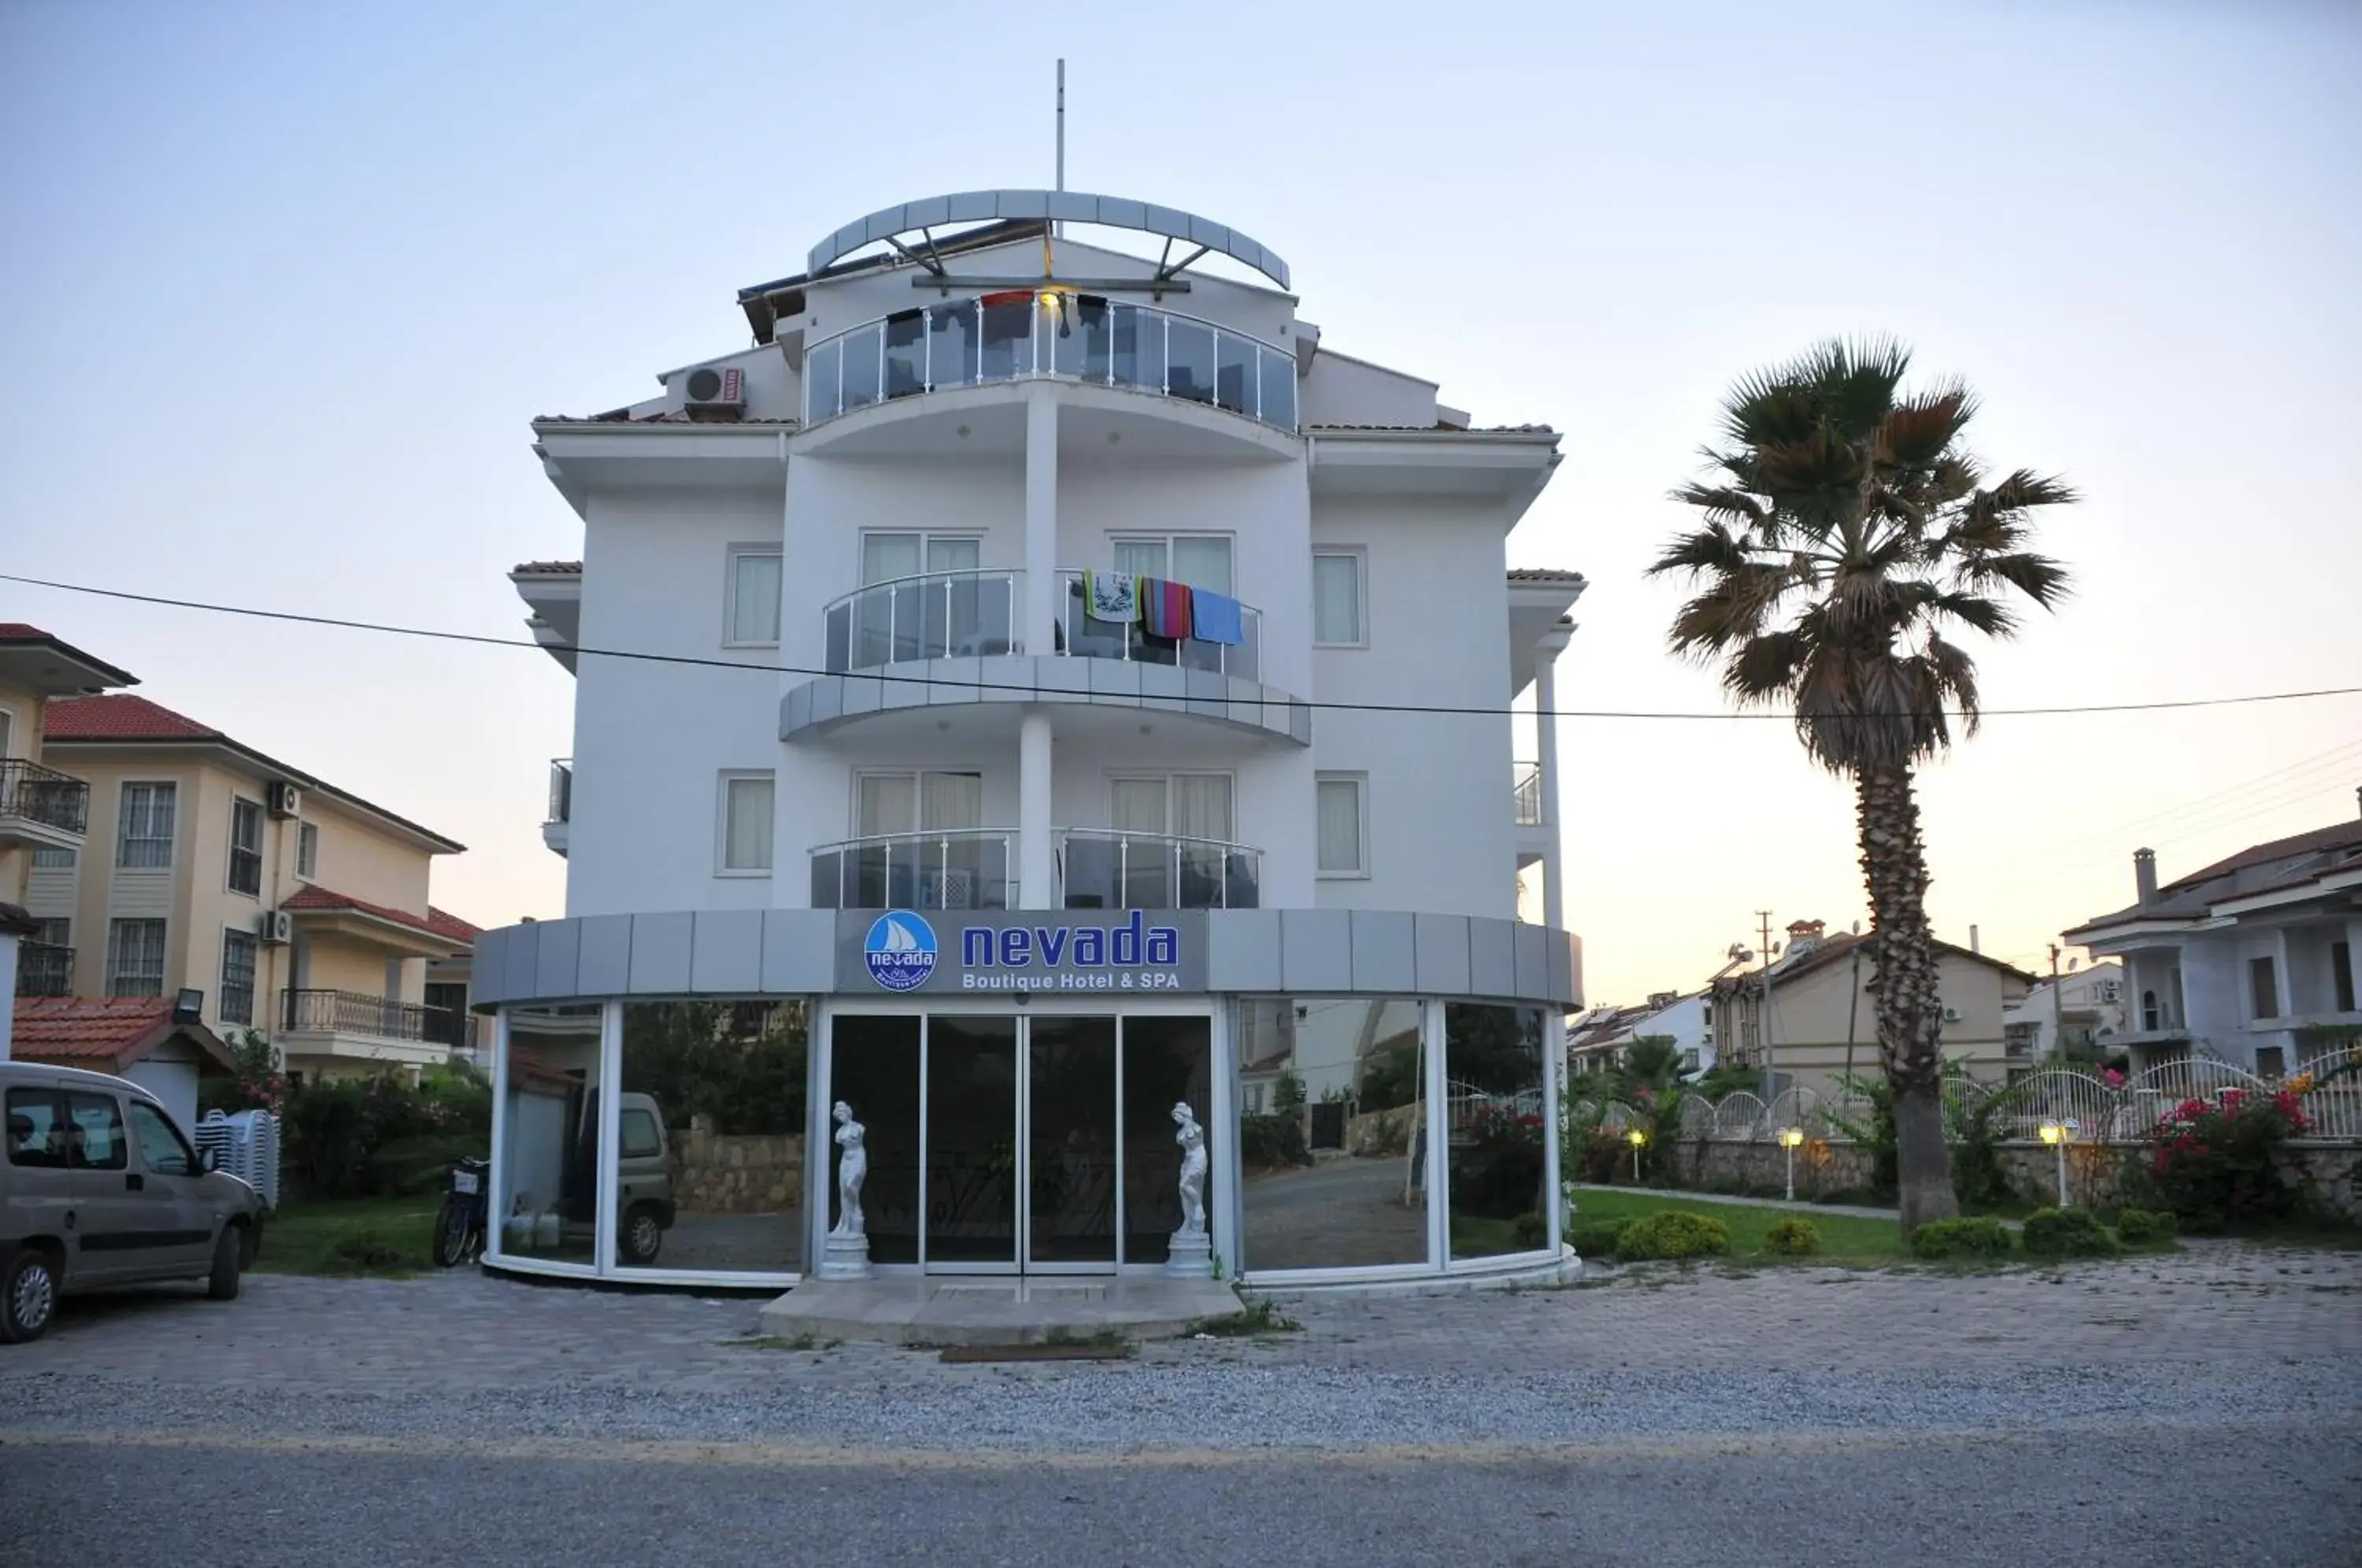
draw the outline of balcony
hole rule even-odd
[[[811,348],[803,362],[804,426],[809,429],[861,408],[944,389],[1047,378],[1112,387],[1214,406],[1290,433],[1297,427],[1297,364],[1293,353],[1200,319],[1161,308],[1056,289],[1020,289],[900,312],[848,329]]]
[[[547,813],[541,828],[546,845],[562,857],[568,856],[570,832],[571,758],[552,760],[549,768]]]
[[[1026,653],[1021,631],[1025,574],[1020,569],[990,569],[922,574],[871,584],[836,600],[824,610],[824,673],[842,674],[898,663],[951,657],[990,657]],[[1054,655],[1155,663],[1259,680],[1263,617],[1260,610],[1242,605],[1242,642],[1229,646],[1197,638],[1171,640],[1150,636],[1140,623],[1107,623],[1087,615],[1079,569],[1062,569]]]
[[[448,1009],[405,1002],[368,994],[331,989],[302,988],[281,990],[279,1014],[281,1049],[292,1055],[344,1056],[422,1066],[440,1063],[469,1038],[471,1019],[464,1019]]]
[[[1520,827],[1540,827],[1544,825],[1540,766],[1538,762],[1519,762],[1513,765],[1513,800],[1515,825]]]
[[[19,998],[54,999],[72,996],[73,948],[28,941],[19,944],[15,995]]]
[[[86,834],[90,790],[87,782],[24,759],[0,760],[0,848],[79,848]]]
[[[1011,829],[977,829],[933,833],[873,835],[821,846],[811,852],[811,907],[828,909],[1000,910],[1021,908],[1014,871],[1019,834]],[[1055,829],[1059,907],[1070,909],[1243,909],[1259,907],[1261,851],[1228,841],[1095,829]]]

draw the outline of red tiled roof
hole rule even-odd
[[[581,575],[583,565],[582,561],[537,560],[520,563],[512,569],[512,575]]]
[[[2162,893],[2199,884],[2236,871],[2275,861],[2362,843],[2362,819],[2349,819],[2326,827],[2257,845],[2180,878],[2158,890]]]
[[[353,911],[458,942],[472,944],[472,936],[460,936],[457,930],[467,923],[433,909],[425,918],[393,907],[373,903],[314,884],[281,900],[279,908],[297,911]]]
[[[226,739],[226,734],[143,697],[128,694],[106,694],[52,701],[45,709],[45,740],[49,743],[76,740],[180,739]]]
[[[481,929],[464,920],[430,904],[427,922],[429,928],[454,940],[472,944],[481,933]]]
[[[1508,581],[1544,584],[1570,584],[1587,582],[1584,575],[1578,571],[1551,569],[1509,569],[1507,574]]]
[[[50,634],[27,624],[14,623],[0,623],[0,641],[22,641],[50,640]]]
[[[0,623],[0,645],[24,645],[45,646],[83,667],[100,679],[89,689],[95,691],[99,685],[128,686],[138,683],[137,678],[116,667],[96,658],[42,628],[24,623]]]
[[[14,1010],[12,1054],[16,1059],[116,1070],[132,1064],[171,1038],[182,1038],[197,1046],[219,1069],[235,1070],[224,1043],[202,1025],[172,1022],[173,999],[107,999],[104,998],[18,999]]]

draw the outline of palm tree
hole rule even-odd
[[[1943,1130],[1937,960],[1925,909],[1927,872],[1914,784],[1915,767],[1951,745],[1956,717],[1964,739],[1978,729],[1980,707],[1974,660],[1945,635],[1959,626],[1996,638],[2015,634],[2014,595],[2050,609],[2069,591],[2064,567],[2030,548],[2034,511],[2076,500],[2065,482],[2019,469],[1990,485],[1962,440],[1977,403],[1959,381],[1906,392],[1909,351],[1896,343],[1827,341],[1789,363],[1742,378],[1724,403],[1722,447],[1705,449],[1713,472],[1672,494],[1702,513],[1702,525],[1672,540],[1650,574],[1682,574],[1695,588],[1668,633],[1674,653],[1719,667],[1726,693],[1740,707],[1789,703],[1808,756],[1855,783],[1860,857],[1871,911],[1872,990],[1882,1065],[1893,1091],[1903,1230],[1957,1213]]]

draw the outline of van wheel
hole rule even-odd
[[[0,1342],[28,1342],[43,1336],[53,1320],[59,1291],[59,1280],[55,1264],[48,1252],[28,1247],[13,1253],[0,1268]]]
[[[619,1260],[625,1266],[648,1266],[654,1264],[660,1251],[663,1231],[655,1209],[644,1206],[631,1209],[624,1217],[617,1238]]]
[[[220,1301],[236,1300],[240,1294],[242,1245],[239,1235],[240,1226],[225,1224],[216,1242],[207,1283],[209,1298]]]

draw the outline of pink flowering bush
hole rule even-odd
[[[2163,1117],[2155,1132],[2149,1176],[2158,1199],[2186,1222],[2202,1229],[2244,1228],[2282,1220],[2295,1209],[2297,1193],[2283,1177],[2273,1156],[2289,1139],[2303,1135],[2308,1126],[2296,1092],[2229,1089],[2212,1099],[2188,1099]]]

